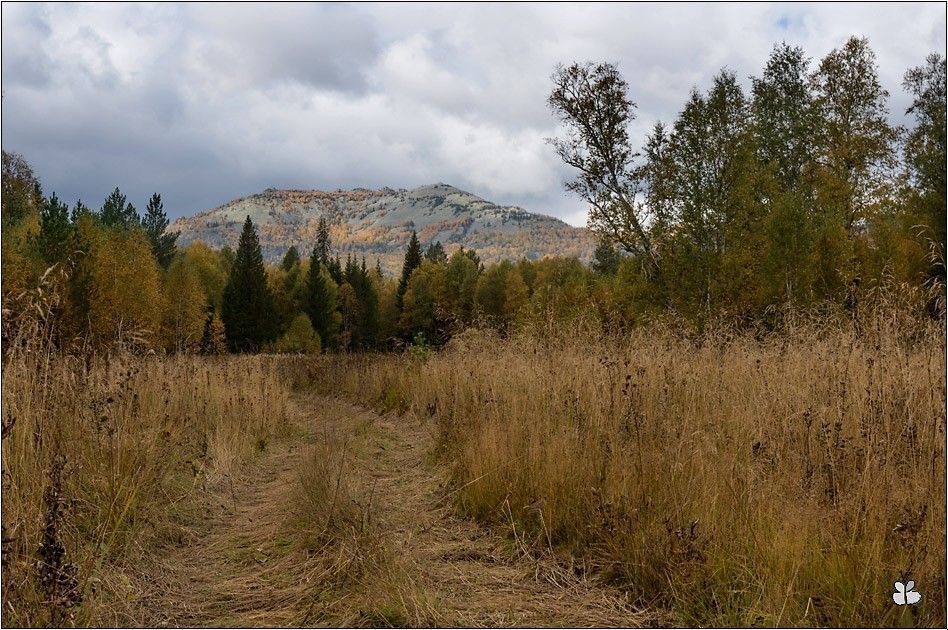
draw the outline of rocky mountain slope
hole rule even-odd
[[[178,242],[182,244],[200,240],[213,247],[236,246],[243,220],[249,215],[257,227],[264,256],[271,262],[279,260],[292,244],[305,256],[311,251],[319,218],[324,215],[329,219],[334,247],[344,260],[350,252],[373,266],[378,257],[386,274],[398,274],[411,232],[416,229],[423,248],[436,241],[442,242],[449,254],[461,246],[475,249],[486,264],[502,259],[539,258],[552,255],[575,256],[588,261],[595,246],[595,240],[588,230],[571,226],[553,217],[531,213],[519,207],[497,205],[446,184],[437,184],[411,189],[354,190],[333,192],[268,189],[261,193],[234,200],[218,208],[177,220],[169,229],[180,234]]]

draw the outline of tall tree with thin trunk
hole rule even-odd
[[[550,143],[564,162],[578,171],[577,178],[566,183],[566,188],[590,204],[588,224],[593,230],[610,237],[631,254],[643,257],[652,272],[658,269],[658,254],[648,233],[649,209],[641,200],[642,184],[634,164],[637,155],[632,147],[627,127],[635,118],[635,104],[628,98],[628,85],[614,64],[574,64],[557,68],[552,78],[554,86],[548,100],[549,106],[566,126],[566,138],[550,138]]]
[[[278,333],[278,320],[273,296],[268,284],[258,237],[249,215],[244,224],[230,277],[223,294],[221,316],[231,350],[241,352],[258,350],[264,343],[275,339]]]
[[[316,240],[314,250],[314,256],[320,263],[328,268],[330,267],[331,259],[330,259],[332,247],[328,222],[325,216],[321,216],[318,222]]]
[[[929,55],[924,65],[909,70],[905,75],[904,86],[914,98],[906,113],[914,116],[917,125],[907,135],[904,153],[910,181],[913,187],[910,203],[927,225],[929,234],[938,251],[935,255],[941,257],[940,274],[944,277],[944,256],[946,240],[946,140],[946,63],[944,56],[934,53]]]
[[[402,271],[399,282],[396,294],[396,306],[399,312],[402,310],[404,297],[412,272],[422,263],[422,251],[415,231],[413,231],[407,248]]]
[[[163,208],[161,197],[158,193],[154,193],[149,200],[144,217],[142,219],[142,227],[150,240],[155,258],[163,268],[167,268],[176,253],[176,242],[178,234],[165,231],[170,223]]]

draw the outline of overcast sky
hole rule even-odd
[[[726,65],[749,86],[749,76],[758,74],[775,42],[801,44],[815,62],[852,34],[868,36],[877,56],[893,119],[900,122],[908,101],[900,85],[905,69],[920,64],[930,51],[945,51],[945,4],[538,5],[280,5],[124,5],[2,4],[2,146],[25,156],[41,177],[45,191],[96,206],[117,184],[141,210],[150,192],[160,192],[171,217],[194,213],[269,187],[335,189],[413,186],[446,182],[492,200],[558,216],[578,225],[586,221],[583,204],[563,192],[562,181],[569,174],[543,141],[558,130],[546,104],[552,70],[559,61],[606,60],[619,63],[639,110],[633,133],[639,138],[657,120],[672,121],[693,85],[705,90],[716,72]]]

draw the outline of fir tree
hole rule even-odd
[[[263,344],[276,338],[278,323],[273,295],[268,285],[258,237],[249,215],[245,222],[229,279],[223,294],[221,318],[223,322],[230,347],[235,351],[255,351]]]
[[[321,216],[318,222],[316,239],[314,253],[318,261],[328,268],[330,267],[331,245],[328,222],[325,216]]]
[[[299,264],[301,259],[298,251],[294,244],[287,251],[280,264],[281,269],[288,272],[295,266]]]
[[[304,311],[308,316],[313,327],[319,336],[325,348],[332,344],[335,331],[335,314],[336,306],[335,293],[330,286],[332,279],[327,277],[328,273],[318,258],[319,254],[318,247],[314,247],[310,262],[306,283],[305,293],[302,302]]]
[[[400,279],[396,294],[396,307],[399,312],[402,310],[404,297],[412,272],[422,263],[422,255],[420,245],[415,231],[413,231],[411,236],[406,254]]]
[[[439,240],[428,247],[425,253],[425,259],[438,264],[446,264],[448,260],[445,250]]]
[[[381,280],[384,276],[380,260],[379,258],[376,258],[375,272],[379,280],[380,279]]]
[[[176,253],[176,246],[177,234],[165,232],[169,222],[161,200],[161,196],[155,192],[150,199],[143,218],[141,224],[152,245],[152,249],[156,259],[162,267],[167,268]]]
[[[326,267],[332,279],[337,285],[341,285],[343,282],[343,270],[340,259],[337,255],[334,259],[330,259],[328,263],[326,263]]]

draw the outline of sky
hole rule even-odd
[[[270,187],[311,189],[406,188],[443,181],[493,201],[559,217],[575,225],[585,224],[586,208],[562,188],[571,171],[560,163],[545,139],[562,132],[546,104],[555,65],[575,61],[617,62],[638,111],[630,132],[639,145],[656,120],[673,121],[693,87],[704,90],[722,67],[734,71],[748,89],[776,42],[802,46],[814,63],[852,35],[867,36],[877,56],[881,81],[890,93],[890,116],[899,124],[910,101],[900,85],[906,68],[920,65],[931,51],[946,52],[945,4],[461,4],[457,5],[371,4],[28,4],[2,3],[2,147],[26,156],[43,182],[44,192],[96,207],[116,185],[142,210],[151,192],[160,192],[170,217],[188,215]]]

